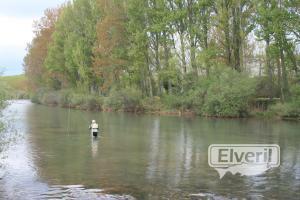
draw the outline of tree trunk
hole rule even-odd
[[[183,33],[180,33],[180,41],[181,49],[180,47],[181,51],[181,58],[183,70],[184,74],[188,73],[187,72],[186,55],[185,50],[185,46]]]
[[[231,50],[231,44],[230,33],[229,12],[229,4],[228,0],[225,0],[225,5],[223,9],[225,9],[225,22],[224,27],[225,43],[225,48],[227,61],[227,65],[230,66],[232,65]]]
[[[277,81],[278,87],[280,91],[280,99],[282,103],[284,100],[283,90],[282,85],[282,75],[281,68],[280,59],[278,58],[276,59],[277,63]]]
[[[203,12],[203,40],[204,46],[203,48],[206,52],[208,49],[208,19],[207,8],[203,8],[206,9]],[[206,76],[209,76],[210,67],[208,62],[203,63],[205,64]]]
[[[268,35],[265,40],[266,44],[266,59],[267,71],[269,82],[268,86],[269,88],[269,93],[270,91],[269,97],[272,101],[273,98],[273,89],[274,91],[273,82],[273,72],[270,59],[270,55],[269,51],[270,45],[270,39]]]
[[[155,57],[155,61],[156,69],[159,70],[161,69],[159,55],[159,38],[158,33],[155,33],[153,34],[155,38],[154,47]]]
[[[289,96],[289,87],[288,83],[287,74],[285,62],[285,58],[283,50],[283,48],[280,48],[280,58],[281,62],[282,74],[283,90],[283,100],[286,101],[288,96]]]
[[[188,16],[188,21],[189,33],[190,51],[190,60],[192,69],[197,73],[196,64],[196,51],[195,34],[193,28],[194,24],[193,15],[194,15],[193,8],[193,2],[192,0],[188,0],[187,2]]]
[[[166,31],[163,31],[163,36],[164,36],[163,40],[164,56],[164,61],[165,61],[164,63],[166,68],[170,67],[169,66],[169,56],[170,58],[169,53],[168,43],[167,39],[168,40]]]
[[[233,45],[234,63],[234,69],[239,72],[241,72],[240,53],[241,44],[240,27],[240,10],[239,5],[232,7],[233,19]]]

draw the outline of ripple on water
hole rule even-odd
[[[86,188],[82,185],[66,185],[68,186],[60,185],[53,185],[55,186],[51,186],[47,192],[41,195],[40,194],[40,199],[71,199],[85,199],[106,200],[132,200],[136,199],[131,196],[127,195],[114,195],[106,194],[105,195],[104,190],[98,189],[88,189]]]

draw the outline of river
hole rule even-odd
[[[1,133],[0,142],[0,199],[127,199],[133,197],[137,199],[190,199],[190,194],[197,194],[217,199],[300,199],[300,123],[251,119],[222,119],[186,118],[162,116],[140,115],[121,113],[110,113],[90,112],[52,107],[33,104],[28,101],[12,101],[10,105],[4,110],[2,118],[7,122],[6,132]],[[241,176],[228,173],[221,179],[215,169],[211,168],[208,164],[207,152],[210,144],[278,144],[281,148],[281,165],[257,176]],[[89,124],[92,119],[98,120],[101,128],[101,136],[97,139],[91,138],[88,128]]]

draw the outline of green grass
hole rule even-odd
[[[11,88],[15,90],[26,91],[28,90],[28,86],[27,79],[25,75],[18,75],[14,76],[2,76],[0,77],[0,81],[1,81]]]
[[[26,76],[24,75],[17,75],[13,76],[0,76],[0,82],[3,84],[7,91],[9,100],[10,99],[21,99],[28,98],[29,90],[28,81]]]

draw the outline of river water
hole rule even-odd
[[[120,113],[103,113],[79,111],[33,104],[28,101],[13,101],[9,107],[4,110],[2,118],[6,121],[7,126],[0,138],[0,199],[134,199],[190,199],[190,194],[197,194],[215,199],[300,199],[300,123],[279,121],[270,121],[251,119],[226,119],[185,118],[161,116],[139,115]],[[258,176],[242,176],[227,173],[221,180],[216,170],[208,166],[207,152],[209,144],[278,144],[281,148],[281,166],[270,170]],[[97,139],[91,138],[88,128],[91,119],[97,120],[101,128],[101,136]]]

